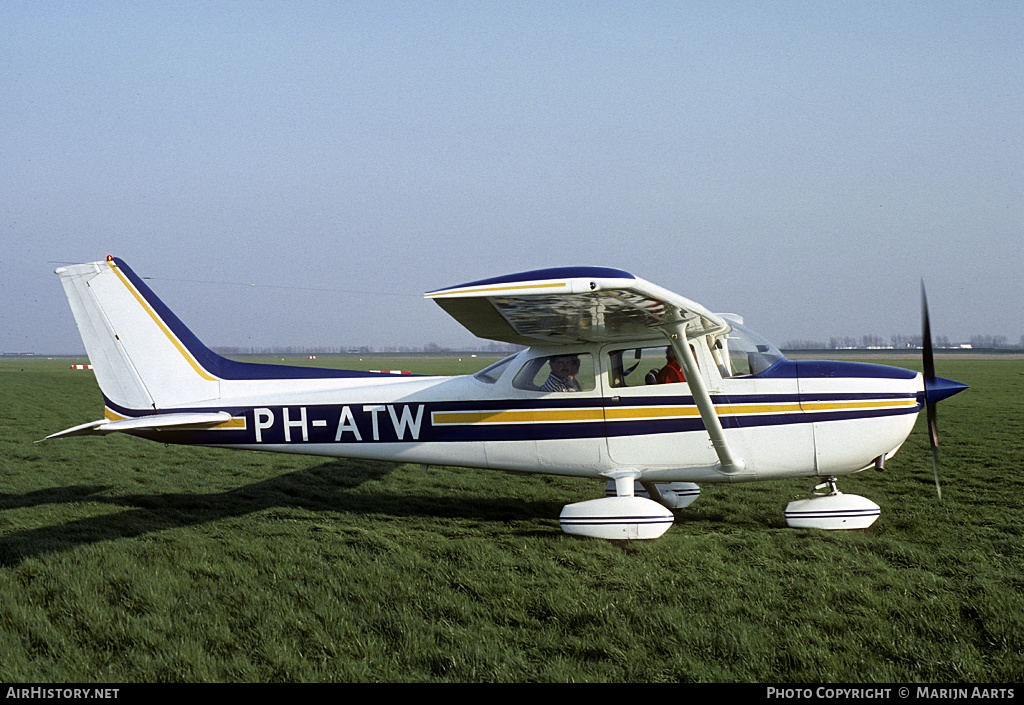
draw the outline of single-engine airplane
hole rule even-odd
[[[822,479],[813,496],[786,506],[789,526],[826,529],[864,529],[878,518],[881,508],[869,499],[837,491],[836,477],[883,465],[907,438],[922,407],[927,409],[934,454],[934,405],[967,387],[935,376],[925,306],[925,373],[859,362],[787,360],[776,347],[744,326],[739,315],[720,314],[620,269],[601,267],[551,268],[486,279],[425,293],[477,337],[528,346],[472,375],[452,377],[404,375],[239,362],[222,357],[205,346],[122,260],[108,256],[105,261],[63,267],[58,270],[105,402],[105,417],[47,436],[52,438],[122,432],[162,442],[571,476],[606,479],[605,496],[564,506],[559,522],[566,533],[609,539],[652,539],[662,535],[673,522],[673,510],[685,507],[699,496],[699,483],[747,482],[806,476]],[[657,373],[673,366],[675,376]]]

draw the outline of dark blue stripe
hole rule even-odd
[[[880,364],[848,361],[812,360],[794,360],[782,359],[766,370],[753,376],[754,378],[805,379],[838,379],[859,378],[882,379],[913,379],[917,373],[912,370]]]
[[[801,519],[804,518],[833,518],[875,516],[880,514],[880,508],[875,509],[821,510],[788,511],[784,512],[787,518]]]
[[[569,517],[560,517],[559,521],[562,525],[579,526],[602,526],[615,525],[624,523],[635,524],[658,524],[673,523],[674,517],[651,516],[641,515],[624,515],[622,516]]]
[[[801,379],[824,378],[835,378],[839,379],[852,378],[891,379],[913,379],[917,373],[912,370],[880,364],[846,361],[823,361],[802,360],[794,362]]]
[[[360,436],[359,441],[350,430],[342,434],[341,443],[527,441],[589,439],[606,437],[646,436],[672,433],[704,431],[705,427],[699,416],[671,419],[642,419],[634,420],[525,423],[490,423],[432,426],[430,413],[441,411],[481,411],[510,409],[566,407],[568,401],[539,403],[517,400],[482,404],[476,402],[410,403],[384,404],[393,408],[398,418],[420,416],[420,432],[415,439],[407,425],[400,439],[388,409],[376,413],[378,439],[373,438],[372,414],[362,407],[377,405],[356,403],[347,405]],[[343,405],[289,405],[265,407],[273,413],[273,424],[261,431],[261,444],[285,444],[284,409],[288,410],[292,424],[302,417],[300,409],[305,406],[307,441],[303,441],[301,427],[290,425],[291,444],[314,443],[334,443]],[[907,408],[864,410],[845,410],[781,414],[757,414],[719,417],[725,429],[751,428],[817,422],[887,417],[918,413],[920,406]],[[256,442],[255,408],[251,407],[226,407],[216,408],[246,419],[246,428],[193,431],[179,429],[135,434],[167,442],[217,444],[252,444]],[[139,416],[147,413],[117,407],[107,400],[108,408],[126,416]],[[211,408],[178,409],[167,413],[212,410]],[[594,400],[581,400],[579,406],[594,407]],[[326,425],[314,426],[314,420],[322,420]]]

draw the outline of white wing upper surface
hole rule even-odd
[[[583,342],[616,342],[649,338],[668,325],[686,321],[688,337],[706,335],[728,330],[728,322],[696,303],[619,269],[600,267],[567,267],[538,270],[492,278],[428,292],[425,296],[432,299],[473,334],[482,338],[524,345],[546,344],[577,344]]]

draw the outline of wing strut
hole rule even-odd
[[[725,437],[724,431],[710,395],[707,390],[686,336],[688,321],[682,320],[673,323],[665,327],[672,346],[684,369],[687,382],[701,417],[720,462],[719,471],[728,474],[737,474],[745,471],[746,465],[744,460],[734,455]]]

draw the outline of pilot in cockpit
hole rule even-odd
[[[564,355],[551,358],[549,364],[551,372],[545,383],[541,386],[540,391],[547,392],[576,392],[581,391],[581,387],[576,378],[580,369],[580,361],[577,355]]]

